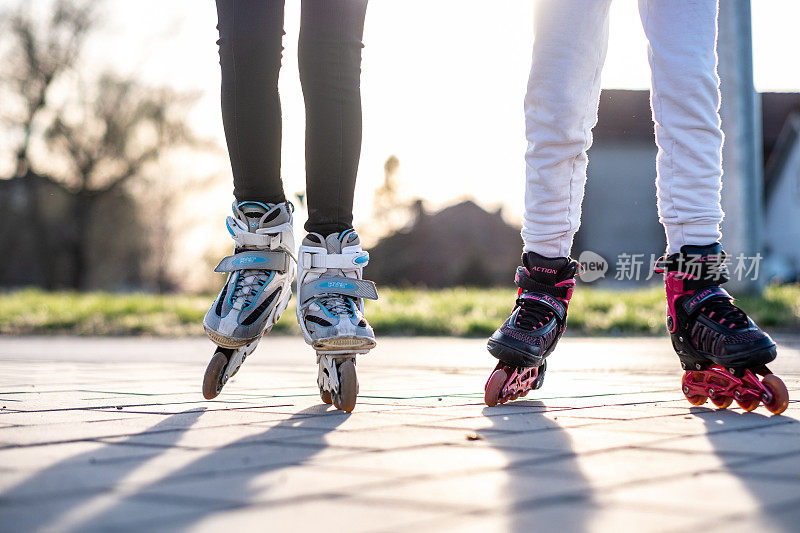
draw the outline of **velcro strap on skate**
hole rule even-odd
[[[248,232],[240,232],[232,237],[239,247],[268,247],[272,249],[278,248],[282,241],[281,234],[263,234]]]
[[[263,251],[243,251],[222,259],[215,269],[215,272],[231,272],[241,270],[271,270],[285,272],[289,265],[289,259],[287,254],[283,252]]]
[[[336,294],[346,296],[353,298],[362,298],[374,300],[378,299],[377,289],[374,282],[370,281],[343,277],[325,277],[307,283],[302,286],[302,297],[304,301],[316,296],[324,294]]]
[[[316,253],[305,250],[301,253],[300,259],[302,268],[306,270],[314,268],[327,269],[354,270],[366,266],[369,261],[369,253],[366,251],[344,254],[336,254]]]
[[[551,309],[562,322],[565,319],[567,310],[565,305],[557,299],[547,294],[532,292],[524,292],[518,296],[517,303],[523,305],[526,303],[534,302],[534,301]]]
[[[686,299],[682,304],[685,311],[690,316],[697,312],[703,303],[713,299],[723,298],[730,301],[733,298],[723,288],[716,286],[709,286],[696,291],[691,297]]]
[[[723,252],[717,255],[706,256],[675,254],[659,257],[654,266],[654,272],[660,274],[679,272],[683,281],[683,289],[688,290],[696,290],[714,285],[719,285],[729,280],[729,271],[726,263],[727,255]]]
[[[531,278],[524,267],[518,267],[516,272],[515,279],[516,285],[525,291],[533,291],[550,295],[559,298],[567,298],[568,296],[569,287],[558,287],[551,285],[541,283]]]

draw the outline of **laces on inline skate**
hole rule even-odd
[[[344,315],[352,318],[354,315],[353,310],[347,300],[343,297],[336,295],[329,296],[324,296],[319,298],[319,303],[328,309],[332,313],[336,315]]]
[[[270,275],[263,271],[251,270],[245,270],[238,273],[231,295],[231,307],[236,310],[240,311],[247,308],[252,305],[252,296],[258,293],[259,290],[269,282]]]
[[[527,330],[532,330],[538,327],[541,327],[555,316],[555,313],[549,308],[539,304],[526,298],[518,298],[516,304],[519,308],[515,323],[516,327]]]
[[[747,327],[748,323],[747,315],[740,309],[732,304],[731,300],[723,298],[711,300],[707,306],[701,307],[700,313],[722,326],[728,327],[730,329]]]

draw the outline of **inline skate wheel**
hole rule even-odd
[[[780,378],[773,374],[768,374],[763,378],[762,383],[770,392],[772,395],[772,401],[764,404],[767,409],[774,414],[781,414],[787,409],[789,401],[788,389]]]
[[[736,399],[737,403],[744,411],[748,412],[752,411],[757,408],[760,403],[760,398],[755,398],[750,400],[742,400]]]
[[[689,389],[688,383],[693,383],[692,375],[688,372],[683,374],[682,381],[682,389],[687,400],[690,403],[695,406],[700,406],[704,405],[708,397],[704,395],[688,395]]]
[[[330,391],[324,390],[320,390],[320,397],[323,402],[324,403],[329,405],[333,403],[332,397]]]
[[[484,399],[486,406],[493,407],[497,405],[504,385],[508,378],[508,374],[502,369],[496,369],[491,375],[485,386],[485,395]]]
[[[711,399],[712,403],[719,409],[725,409],[729,407],[733,402],[733,398],[729,397],[717,397]]]
[[[701,406],[705,404],[707,400],[707,397],[702,395],[697,395],[695,396],[686,396],[686,398],[689,402],[690,403],[695,406]]]
[[[356,404],[358,389],[357,377],[354,362],[351,360],[346,360],[340,364],[338,368],[339,378],[339,394],[332,397],[333,404],[337,408],[348,413],[352,412]]]
[[[214,355],[208,365],[204,376],[202,389],[204,398],[210,400],[218,396],[223,386],[222,379],[228,363],[228,358],[222,353],[218,351]]]

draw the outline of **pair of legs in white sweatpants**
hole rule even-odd
[[[734,306],[730,295],[719,286],[728,280],[718,230],[723,215],[720,205],[722,135],[718,111],[720,99],[716,69],[717,0],[639,0],[640,14],[649,45],[652,86],[651,98],[657,145],[657,194],[659,218],[666,230],[668,255],[659,260],[656,271],[664,274],[667,303],[667,325],[673,345],[685,371],[681,388],[691,404],[702,405],[708,397],[721,409],[735,401],[748,412],[762,403],[775,414],[788,408],[788,388],[764,366],[776,357],[776,345],[742,310]],[[537,7],[533,59],[525,106],[528,144],[527,158],[526,212],[523,227],[525,250],[515,280],[519,289],[513,314],[491,335],[486,347],[498,362],[485,386],[485,403],[490,406],[514,400],[543,385],[547,357],[555,348],[566,327],[568,307],[580,265],[568,257],[574,234],[579,226],[591,131],[597,120],[601,72],[607,48],[609,0],[541,0]]]
[[[532,64],[525,103],[526,131],[527,136],[525,213],[522,232],[524,249],[548,257],[569,256],[574,234],[579,228],[587,165],[587,153],[592,141],[592,129],[596,123],[600,91],[600,76],[606,54],[609,29],[608,17],[611,0],[539,0],[535,14],[535,33]],[[639,0],[639,11],[648,42],[648,54],[652,75],[651,101],[658,149],[656,178],[659,218],[666,230],[668,254],[677,253],[682,245],[707,245],[720,239],[719,227],[723,214],[720,204],[722,135],[719,114],[719,80],[716,69],[717,0]]]

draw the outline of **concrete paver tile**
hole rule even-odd
[[[297,505],[274,508],[267,504],[250,506],[240,509],[177,519],[166,523],[171,529],[190,527],[197,533],[217,533],[221,530],[237,531],[269,526],[270,530],[283,531],[328,531],[333,530],[359,532],[371,531],[381,528],[400,530],[402,524],[424,517],[433,517],[442,515],[441,511],[432,508],[406,507],[370,503],[349,502],[345,504],[337,500],[304,502]]]
[[[482,404],[482,387],[494,362],[481,339],[381,339],[378,348],[358,362],[361,393],[355,413],[347,415],[319,403],[313,354],[298,338],[271,337],[215,401],[205,401],[199,394],[200,378],[211,351],[205,339],[85,339],[55,338],[0,338],[0,516],[16,530],[36,530],[56,524],[66,531],[137,530],[235,530],[460,531],[534,530],[583,531],[732,531],[743,524],[762,531],[794,531],[800,500],[800,403],[794,401],[784,416],[771,418],[761,407],[754,413],[691,407],[679,391],[680,371],[667,339],[563,339],[543,387],[524,400],[490,409]],[[792,340],[773,368],[800,397],[800,343]]]
[[[689,452],[713,452],[719,454],[750,454],[754,456],[797,452],[800,451],[800,441],[795,435],[775,432],[771,433],[768,427],[758,427],[754,429],[744,430],[719,431],[707,434],[686,435],[657,441],[649,445],[655,448]],[[647,447],[646,442],[642,447]]]
[[[766,505],[778,505],[798,500],[797,484],[791,482],[769,481],[758,478],[748,478],[740,477],[728,472],[713,472],[692,475],[688,474],[684,478],[665,481],[655,480],[631,486],[625,486],[605,491],[598,497],[598,501],[625,505],[636,504],[648,509],[675,510],[682,510],[695,516],[715,510],[723,514],[733,512],[756,512]]]

